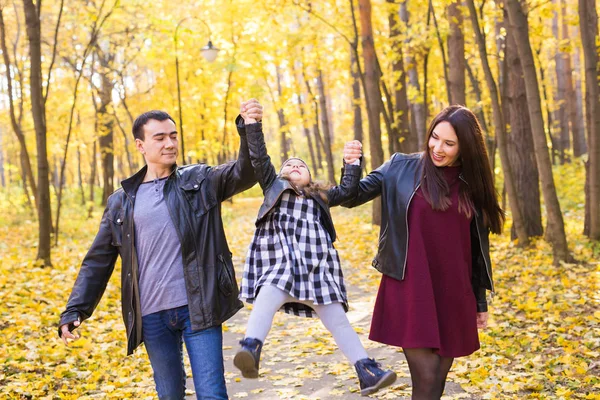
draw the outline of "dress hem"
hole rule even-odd
[[[417,345],[411,344],[405,345],[401,344],[401,341],[394,341],[382,339],[379,339],[369,334],[369,340],[391,346],[411,349],[416,348],[429,348],[442,357],[454,358],[465,357],[469,356],[477,351],[482,347],[479,346],[475,349],[469,352],[459,352],[452,354],[445,353],[440,352],[439,345],[435,345],[421,344]]]

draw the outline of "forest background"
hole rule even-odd
[[[403,0],[254,0],[199,1],[195,2],[92,0],[69,2],[62,0],[0,0],[0,314],[0,393],[13,398],[81,396],[71,381],[89,380],[89,394],[103,393],[116,398],[147,392],[149,384],[136,385],[137,376],[102,371],[100,349],[131,368],[147,368],[142,358],[122,361],[117,278],[113,278],[96,329],[115,330],[110,345],[93,335],[88,344],[89,358],[59,345],[54,330],[83,256],[91,241],[108,195],[143,165],[130,131],[135,116],[153,108],[170,112],[180,129],[180,164],[203,162],[213,165],[235,158],[239,142],[234,124],[240,102],[254,96],[265,106],[264,129],[275,165],[292,154],[306,159],[316,178],[331,182],[338,180],[344,142],[354,139],[364,142],[365,174],[382,164],[392,153],[421,151],[430,119],[448,104],[464,104],[478,115],[508,220],[504,234],[493,238],[498,287],[490,331],[483,333],[484,353],[461,365],[455,377],[471,393],[520,398],[600,398],[600,334],[598,241],[600,237],[600,118],[598,2],[591,0]],[[360,257],[347,256],[366,275],[375,249],[379,204],[376,200],[367,211],[340,214],[340,224],[360,223],[365,233],[345,238],[361,249]],[[255,211],[235,206],[225,205],[226,215],[238,212],[254,216]],[[261,197],[256,187],[241,197]],[[242,261],[245,250],[242,245],[233,255]],[[377,283],[374,275],[369,281],[373,297]],[[66,360],[77,363],[77,373],[71,372]],[[252,230],[248,219],[245,226],[227,229]]]

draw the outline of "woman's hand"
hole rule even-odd
[[[362,146],[361,142],[357,140],[353,140],[346,143],[344,147],[344,160],[346,164],[352,164],[356,161],[359,160],[362,155]]]
[[[483,329],[487,328],[488,316],[488,312],[478,312],[477,315],[476,320],[477,318],[477,328],[479,329]]]

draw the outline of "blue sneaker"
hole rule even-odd
[[[241,348],[236,354],[233,361],[235,366],[241,371],[243,377],[253,379],[258,378],[259,364],[261,351],[263,344],[260,340],[252,338],[246,338],[240,342]]]
[[[381,365],[373,359],[366,358],[358,361],[354,364],[360,383],[361,395],[366,396],[374,393],[381,389],[394,383],[396,379],[396,373],[390,370],[385,371],[381,369]]]

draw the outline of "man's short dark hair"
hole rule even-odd
[[[152,110],[142,114],[135,119],[132,129],[133,134],[135,139],[144,140],[144,127],[148,122],[150,120],[164,121],[168,119],[175,123],[174,119],[167,113],[163,111],[157,110]]]

